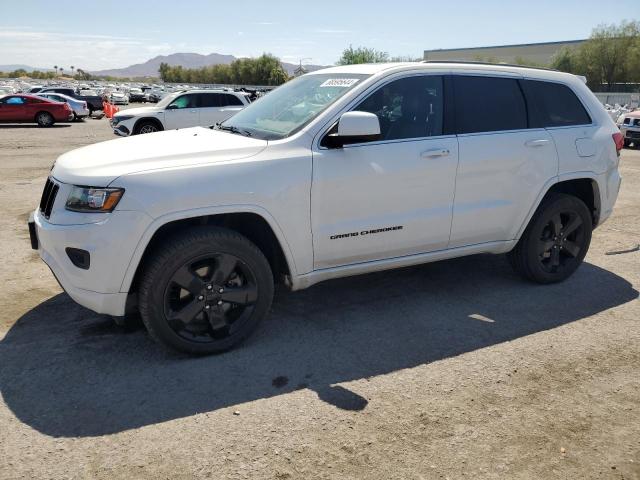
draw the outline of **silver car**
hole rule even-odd
[[[43,93],[36,96],[54,101],[66,103],[71,107],[74,116],[73,120],[79,120],[89,116],[91,114],[86,101],[79,100],[64,94],[56,93]]]

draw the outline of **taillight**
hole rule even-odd
[[[615,144],[617,154],[620,155],[620,151],[623,149],[624,145],[624,137],[621,132],[618,132],[611,135]]]

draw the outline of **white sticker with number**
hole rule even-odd
[[[350,87],[359,81],[359,79],[347,78],[340,78],[336,79],[329,79],[322,83],[319,87],[341,87],[345,88]]]

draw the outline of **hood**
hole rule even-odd
[[[71,151],[60,156],[52,169],[52,175],[61,182],[70,184],[101,187],[107,186],[117,178],[124,175],[153,170],[215,163],[241,159],[256,155],[267,146],[267,141],[255,139],[201,127],[195,127],[116,139],[87,146]]]
[[[158,113],[164,111],[163,109],[155,106],[148,106],[144,107],[129,108],[121,111],[116,114],[115,117],[132,116],[141,116],[145,115]]]

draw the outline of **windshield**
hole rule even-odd
[[[156,106],[162,108],[164,108],[170,104],[180,93],[171,93],[173,94],[168,94],[158,102],[157,102]],[[161,94],[164,92],[159,92],[157,93]]]
[[[254,137],[266,140],[274,140],[284,138],[298,131],[310,122],[334,102],[370,75],[361,74],[311,74],[289,81],[248,106],[221,124],[223,128],[240,130],[249,133]]]

